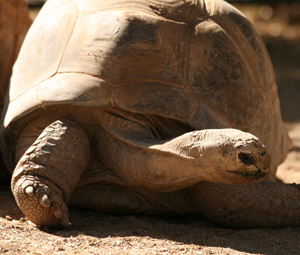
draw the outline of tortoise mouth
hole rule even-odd
[[[268,169],[261,170],[259,169],[257,170],[253,170],[237,171],[228,171],[228,172],[244,177],[244,178],[254,180],[258,180],[263,179],[266,175],[268,171]]]

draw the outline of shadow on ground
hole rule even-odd
[[[72,224],[70,228],[66,230],[52,230],[48,228],[37,229],[39,235],[52,236],[56,239],[62,238],[66,241],[70,241],[76,239],[82,240],[83,237],[88,240],[90,246],[100,247],[110,242],[113,246],[119,240],[140,240],[145,239],[155,243],[166,240],[190,247],[216,247],[229,249],[231,255],[233,250],[236,252],[243,252],[253,254],[279,255],[284,254],[299,254],[300,244],[300,228],[263,229],[239,230],[222,228],[222,226],[212,223],[198,216],[191,216],[176,218],[161,218],[131,215],[120,216],[104,214],[92,211],[70,208],[70,220]],[[0,192],[1,204],[0,217],[5,218],[7,214],[12,217],[12,222],[19,221],[23,216],[14,201],[13,197],[8,188]],[[29,223],[22,222],[23,226]]]

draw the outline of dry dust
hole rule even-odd
[[[1,191],[0,196],[1,200],[0,219],[0,254],[127,254],[252,254],[267,254],[271,255],[294,254],[299,254],[300,246],[300,228],[263,229],[241,230],[226,229],[198,217],[176,218],[162,218],[135,216],[114,216],[90,211],[74,209],[70,209],[70,219],[73,223],[69,230],[51,230],[47,228],[40,229],[25,219],[17,207],[12,196],[9,191]]]

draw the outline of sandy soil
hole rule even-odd
[[[270,255],[299,254],[300,246],[300,228],[237,230],[226,229],[200,218],[193,217],[172,219],[134,216],[112,216],[91,211],[72,209],[70,213],[70,219],[73,223],[69,230],[51,230],[46,228],[40,229],[24,219],[22,214],[15,204],[11,194],[7,191],[1,191],[0,196],[1,200],[0,219],[0,254],[117,254],[229,254],[266,254]]]
[[[27,220],[18,208],[8,187],[0,189],[0,254],[145,254],[264,254],[269,255],[300,254],[300,227],[272,229],[232,230],[210,222],[200,217],[168,218],[160,218],[129,215],[121,216],[115,216],[86,210],[70,209],[71,228],[64,230],[53,230],[46,228],[39,228]],[[293,146],[285,162],[278,168],[278,177],[285,182],[300,182],[300,63],[299,59],[300,53],[300,41],[296,40],[287,41],[277,39],[267,44],[276,72],[283,117],[293,142]]]

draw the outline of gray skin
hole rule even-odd
[[[137,213],[161,215],[178,214],[202,214],[215,221],[230,227],[266,227],[300,225],[300,197],[299,186],[272,182],[275,178],[276,167],[285,159],[289,146],[289,139],[281,119],[276,83],[271,63],[263,45],[250,23],[235,9],[224,1],[142,1],[119,1],[49,0],[45,5],[28,33],[13,73],[1,130],[1,145],[8,169],[12,173],[11,188],[21,210],[34,223],[51,227],[68,226],[68,206],[78,206],[111,213]],[[32,55],[38,57],[32,61]]]

